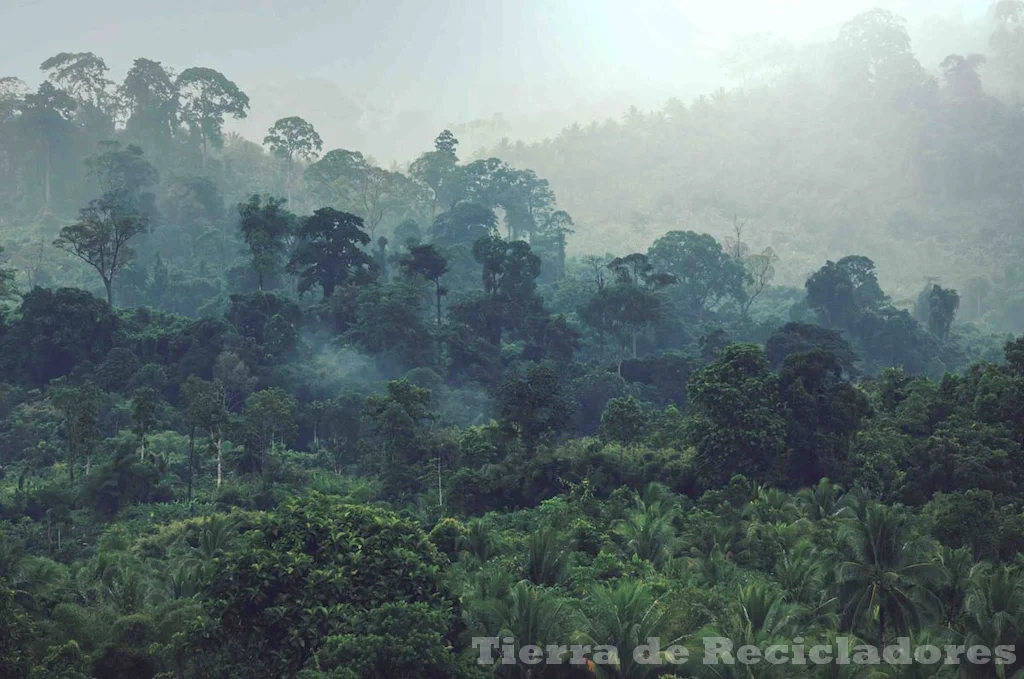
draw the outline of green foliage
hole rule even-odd
[[[363,222],[358,216],[323,207],[312,215],[301,220],[297,235],[301,242],[288,264],[289,271],[299,275],[299,293],[307,292],[316,284],[322,288],[325,297],[330,297],[336,287],[350,282],[367,282],[375,268],[375,264],[362,248],[370,242],[370,237],[362,229]]]
[[[431,620],[431,625],[444,631],[448,601],[440,582],[441,556],[418,528],[388,512],[365,507],[345,505],[329,497],[315,494],[287,502],[275,513],[257,520],[256,531],[244,547],[219,563],[205,594],[212,606],[214,625],[204,630],[198,642],[205,653],[215,653],[218,659],[196,658],[198,666],[219,667],[221,673],[253,672],[247,676],[275,677],[298,671],[320,652],[328,665],[355,657],[370,668],[386,662],[388,654],[374,645],[356,647],[352,635],[396,634],[401,619]],[[446,654],[439,648],[438,660]]]
[[[13,592],[9,589],[4,580],[0,578],[0,674],[11,679],[18,679],[29,676],[29,671],[31,667],[30,642],[34,635],[32,620],[15,604]]]
[[[689,398],[696,408],[696,414],[690,425],[690,435],[696,450],[695,464],[698,474],[710,483],[724,483],[732,473],[740,473],[753,478],[779,478],[779,466],[786,454],[784,408],[780,396],[776,377],[769,372],[763,351],[759,347],[748,345],[733,345],[725,350],[717,359],[693,377],[688,388]]]
[[[252,195],[247,202],[238,204],[239,225],[244,240],[250,251],[251,265],[257,275],[259,290],[262,292],[268,279],[278,272],[281,259],[285,250],[284,240],[290,233],[293,227],[294,215],[283,208],[285,200],[266,196]]]
[[[550,366],[540,364],[531,366],[523,375],[512,375],[501,386],[498,397],[499,420],[504,430],[511,435],[517,436],[521,442],[527,455],[532,456],[537,446],[545,436],[559,431],[571,421],[572,407],[561,393],[557,374]]]
[[[1004,2],[994,10],[993,59],[982,80],[976,56],[949,55],[939,84],[916,62],[902,21],[880,9],[856,17],[821,51],[822,70],[795,78],[771,57],[756,66],[779,71],[776,83],[567,132],[543,145],[505,144],[500,155],[461,162],[450,130],[410,165],[385,168],[356,150],[324,150],[316,129],[295,115],[277,120],[260,146],[222,129],[228,118],[247,115],[249,98],[224,75],[202,66],[181,72],[138,58],[118,88],[95,53],[63,53],[45,61],[38,90],[0,78],[0,233],[11,261],[0,266],[0,644],[0,675],[39,677],[511,677],[654,676],[663,671],[632,660],[630,649],[652,635],[693,646],[710,633],[761,646],[802,636],[810,643],[847,635],[878,643],[903,633],[919,643],[1024,644],[1020,551],[1024,548],[1024,341],[989,335],[1024,323],[1009,206],[1021,174],[1011,134],[1016,113],[984,92],[1012,72],[1020,12]],[[476,666],[470,638],[508,635],[515,645],[582,642],[622,646],[611,667]],[[100,272],[108,302],[92,296],[91,274],[47,245],[54,240]],[[836,675],[831,668],[771,668],[766,677]],[[552,187],[563,187],[579,221],[559,207]],[[858,246],[882,259],[848,255],[852,223]],[[765,229],[745,241],[745,214]],[[1020,664],[977,670],[1013,677]],[[697,219],[710,233],[671,230]],[[837,200],[836,167],[849,190]]]
[[[625,444],[636,442],[646,435],[648,424],[648,415],[637,400],[631,396],[624,399],[614,398],[609,401],[601,418],[599,432],[602,439],[608,441],[615,441]]]

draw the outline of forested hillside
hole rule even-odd
[[[543,146],[508,145],[489,157],[468,161],[447,129],[407,166],[384,168],[355,150],[327,149],[314,127],[298,116],[279,119],[259,143],[223,133],[225,120],[247,116],[249,99],[226,75],[202,66],[178,70],[141,57],[119,84],[94,53],[63,53],[44,60],[40,85],[0,81],[0,677],[43,679],[575,677],[1014,677],[1024,660],[925,666],[644,664],[628,652],[653,636],[700,652],[702,637],[720,636],[761,647],[849,638],[882,648],[892,641],[995,649],[1024,641],[1024,342],[1017,284],[1021,217],[1021,111],[983,92],[973,58],[948,59],[942,85],[917,66],[895,18],[873,11],[848,23],[836,47],[847,66],[843,88],[824,88],[814,74],[788,70],[774,87],[731,93],[592,129],[573,129]],[[615,645],[623,654],[579,664],[531,665],[518,652],[530,644]],[[512,638],[513,662],[492,667],[478,664],[473,638]],[[1021,4],[1003,3],[1005,35],[1020,37]]]
[[[882,9],[866,13],[845,24],[834,41],[799,48],[780,41],[747,41],[734,55],[734,68],[748,79],[746,87],[715,92],[691,102],[669,101],[660,111],[631,111],[621,119],[569,128],[553,139],[536,144],[505,143],[492,152],[517,166],[530,167],[549,179],[564,205],[593,236],[575,246],[598,255],[626,241],[632,249],[645,248],[662,233],[679,228],[707,231],[720,239],[731,234],[735,221],[744,225],[751,244],[785,253],[779,272],[786,283],[797,284],[833,253],[856,251],[876,260],[888,285],[901,298],[911,298],[929,279],[957,287],[973,301],[962,309],[966,318],[984,318],[1001,329],[1018,332],[1024,327],[1024,300],[1019,270],[1024,205],[1021,201],[1024,116],[1024,15],[1019,2],[993,4],[987,23],[990,50],[985,54],[951,54],[940,63],[919,63],[902,20]]]

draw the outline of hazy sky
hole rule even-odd
[[[60,51],[93,51],[106,59],[118,80],[136,57],[145,56],[180,69],[196,64],[216,68],[241,85],[254,100],[250,118],[239,129],[254,138],[277,117],[295,114],[306,116],[323,132],[328,145],[359,145],[360,130],[373,151],[386,158],[406,153],[401,131],[430,137],[441,125],[504,113],[507,118],[559,112],[562,116],[616,115],[631,104],[652,108],[672,95],[685,99],[723,83],[713,52],[731,36],[752,32],[774,32],[794,40],[832,36],[843,21],[871,6],[884,6],[912,18],[928,14],[980,16],[989,3],[985,0],[631,0],[175,0],[0,0],[0,75],[16,75],[35,85],[40,61]]]

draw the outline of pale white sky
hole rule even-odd
[[[795,41],[833,38],[842,22],[873,6],[883,6],[909,18],[912,35],[925,16],[982,16],[990,0],[469,0],[63,0],[0,0],[0,76],[16,75],[35,85],[39,79],[38,64],[61,51],[93,51],[106,59],[116,80],[122,77],[134,58],[144,56],[181,69],[198,64],[219,69],[249,92],[254,109],[238,129],[256,139],[278,116],[303,115],[320,128],[326,143],[366,148],[383,160],[406,157],[412,148],[423,148],[442,125],[503,113],[507,119],[549,117],[560,125],[575,116],[617,115],[631,104],[653,109],[672,96],[687,99],[725,84],[715,50],[740,34],[771,32]],[[365,128],[366,120],[379,127],[374,133]],[[410,147],[405,138],[426,139]]]

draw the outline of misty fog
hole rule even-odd
[[[594,679],[1024,677],[1024,541],[1024,0],[639,0],[177,0],[0,0],[0,678],[5,679]],[[702,667],[701,639],[726,637],[758,650],[854,643],[869,660],[723,665]],[[939,646],[959,659],[924,669],[918,651]],[[659,638],[674,645],[638,656],[630,648]],[[558,656],[538,669],[528,649],[543,647]],[[567,662],[567,644],[583,642],[583,657]],[[506,663],[485,667],[499,640]]]

